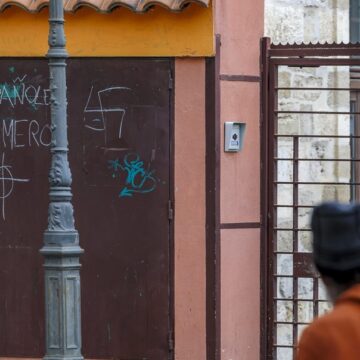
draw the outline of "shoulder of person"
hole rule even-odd
[[[329,321],[327,316],[316,319],[315,321],[305,328],[301,335],[300,340],[298,344],[297,355],[296,360],[316,360],[322,358],[327,350],[329,343],[329,335],[326,329],[328,320]]]
[[[304,336],[314,336],[318,337],[324,335],[328,339],[331,334],[331,330],[335,330],[336,332],[341,331],[341,325],[348,326],[349,324],[349,320],[353,320],[354,316],[353,312],[349,307],[345,307],[339,306],[334,309],[328,313],[317,318],[304,330]]]
[[[326,358],[328,351],[330,356],[332,350],[336,349],[339,339],[342,335],[346,336],[345,332],[341,331],[349,324],[348,322],[350,314],[339,309],[336,309],[314,320],[303,332],[300,338],[298,349],[298,360],[313,359]]]
[[[301,335],[300,344],[303,343],[318,341],[324,338],[328,339],[329,333],[327,331],[330,325],[332,327],[333,322],[338,320],[336,316],[334,321],[333,313],[329,313],[318,318],[314,319],[314,321],[305,328]]]

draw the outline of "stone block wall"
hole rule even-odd
[[[349,42],[349,0],[265,0],[265,34],[273,39],[273,42],[316,42],[320,41],[337,42]]]

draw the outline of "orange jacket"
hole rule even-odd
[[[317,319],[304,330],[299,343],[297,356],[297,360],[360,360],[360,284],[358,284],[343,293],[336,302],[333,311]]]

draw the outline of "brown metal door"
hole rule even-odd
[[[68,110],[70,161],[73,177],[73,189],[76,227],[79,231],[81,246],[86,250],[82,260],[82,302],[83,354],[86,358],[149,359],[160,360],[169,358],[169,335],[172,329],[171,312],[171,225],[168,214],[172,187],[171,182],[170,139],[172,99],[169,87],[172,64],[170,60],[134,59],[70,59],[68,63]],[[38,254],[46,224],[49,158],[49,102],[47,62],[43,60],[0,60],[0,101],[1,197],[0,282],[2,290],[0,294],[0,357],[42,357],[44,348],[44,313],[42,257]]]

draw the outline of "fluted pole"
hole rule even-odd
[[[82,360],[81,349],[80,292],[80,269],[79,256],[84,251],[80,248],[78,233],[75,228],[73,212],[71,186],[72,181],[68,158],[67,117],[66,78],[66,60],[68,56],[65,48],[64,19],[63,0],[50,0],[49,22],[50,26],[49,37],[49,50],[47,56],[49,60],[51,103],[51,128],[52,134],[51,151],[52,157],[49,175],[50,189],[49,195],[50,199],[48,221],[48,227],[44,234],[44,245],[41,251],[45,259],[45,266],[46,344],[45,360]]]

